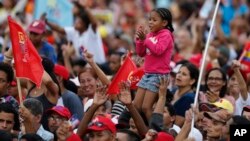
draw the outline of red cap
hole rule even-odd
[[[68,70],[63,66],[61,65],[56,64],[54,68],[54,71],[56,75],[63,77],[64,80],[68,80],[70,75],[69,74]]]
[[[91,123],[89,125],[87,129],[87,132],[96,131],[101,131],[108,130],[115,134],[116,133],[116,129],[115,125],[111,120],[111,119],[101,116],[97,116],[97,117],[93,119]]]
[[[44,21],[42,20],[36,20],[34,21],[29,25],[28,30],[29,32],[33,32],[39,34],[40,34],[44,33],[46,29],[46,25]]]
[[[59,114],[59,115],[68,119],[70,119],[71,115],[70,110],[69,112],[68,108],[61,106],[54,106],[54,107],[50,109],[45,113],[49,114],[54,113],[52,112]]]
[[[153,141],[174,141],[174,137],[171,135],[164,132],[159,132],[156,139]]]

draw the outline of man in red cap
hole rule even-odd
[[[29,34],[30,39],[40,55],[48,58],[55,63],[57,62],[57,56],[54,48],[46,41],[44,41],[45,33],[46,29],[46,25],[44,21],[42,20],[35,20],[30,24],[28,28]]]
[[[96,141],[94,140],[103,141],[115,141],[116,139],[116,128],[114,123],[108,118],[101,116],[97,116],[97,117],[92,120],[92,121],[88,126],[87,131],[89,134],[89,141]]]
[[[55,132],[58,128],[64,121],[68,121],[70,119],[71,115],[71,114],[67,108],[62,106],[54,106],[54,107],[50,109],[47,111],[48,117],[48,125],[50,132],[55,133]]]

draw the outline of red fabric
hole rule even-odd
[[[16,77],[21,77],[29,79],[39,87],[41,84],[43,72],[44,70],[42,65],[42,61],[37,51],[34,47],[32,43],[20,25],[19,25],[10,17],[8,17],[8,21],[10,30],[10,35],[12,44],[16,73]]]
[[[66,141],[84,141],[82,140],[81,139],[78,135],[73,133],[69,138],[68,137]]]
[[[124,62],[118,71],[111,83],[108,89],[108,94],[117,94],[119,93],[119,89],[118,84],[122,81],[127,81],[128,79],[128,77],[131,72],[136,70],[137,69],[136,66],[132,60],[129,55],[128,55],[125,60]]]
[[[144,69],[143,68],[139,68],[131,72],[129,76],[128,77],[128,81],[129,81],[131,85],[130,88],[134,90],[137,89],[137,84],[141,79],[144,74]]]

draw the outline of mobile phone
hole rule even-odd
[[[70,126],[71,124],[72,129],[74,129],[78,126],[80,122],[77,116],[77,114],[76,114],[72,115],[72,116],[69,120]]]

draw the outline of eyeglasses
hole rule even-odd
[[[101,122],[92,122],[88,124],[88,128],[89,127],[93,126],[102,127],[106,125]]]
[[[52,121],[61,122],[66,120],[66,119],[59,117],[55,117],[51,116],[47,118],[49,119],[47,120]]]
[[[208,77],[208,81],[214,81],[212,80],[217,81],[222,81],[224,79],[217,77]]]

